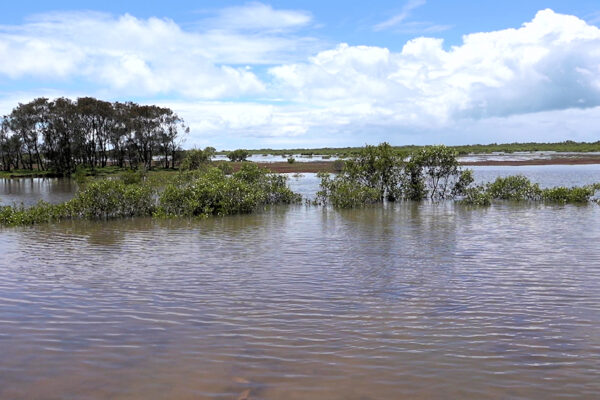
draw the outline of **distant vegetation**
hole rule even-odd
[[[600,152],[600,141],[590,143],[584,142],[565,141],[556,143],[529,143],[484,144],[452,146],[447,146],[459,155],[474,154],[481,154],[497,152],[511,153],[518,152],[546,151],[565,152]],[[309,149],[303,148],[278,150],[272,149],[265,149],[247,150],[252,155],[260,154],[283,155],[301,155],[305,156],[316,155],[322,155],[348,157],[359,155],[363,147],[342,147],[340,148],[315,148]],[[405,146],[392,146],[392,149],[400,154],[405,154],[412,153],[426,146],[420,146],[409,145]],[[216,154],[227,154],[227,152],[220,152]]]

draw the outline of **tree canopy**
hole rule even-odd
[[[170,109],[152,105],[141,105],[131,102],[108,102],[89,97],[83,97],[73,101],[67,98],[58,98],[51,101],[46,98],[38,98],[26,104],[20,104],[0,120],[0,168],[6,171],[14,169],[51,170],[59,174],[69,175],[79,166],[93,168],[106,166],[110,163],[122,167],[129,166],[133,168],[140,166],[151,170],[154,159],[159,159],[164,166],[174,168],[176,158],[180,149],[183,135],[189,132],[182,118]]]

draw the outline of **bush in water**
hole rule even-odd
[[[88,219],[113,218],[139,216],[192,216],[225,215],[251,212],[263,205],[300,202],[301,196],[288,189],[286,176],[271,174],[253,164],[247,164],[232,176],[226,176],[220,168],[211,168],[205,171],[189,171],[181,174],[158,195],[153,185],[145,181],[127,185],[121,180],[106,179],[91,182],[70,201],[57,205],[41,202],[30,208],[11,206],[0,207],[0,225],[12,226],[45,223],[67,219],[83,218]]]
[[[244,164],[239,171],[228,177],[220,169],[214,168],[210,169],[206,173],[184,182],[167,186],[160,196],[157,216],[175,216],[179,215],[192,216],[225,215],[239,213],[249,213],[264,205],[299,202],[302,198],[287,187],[287,178],[281,175],[272,174],[254,164]]]
[[[413,200],[418,201],[428,198],[435,201],[462,196],[473,181],[472,172],[460,170],[455,152],[444,146],[428,146],[412,154],[408,162],[404,162],[404,155],[397,152],[387,142],[376,146],[367,146],[351,159],[343,164],[343,170],[333,179],[327,174],[321,174],[321,189],[317,197],[317,202],[323,204],[330,202],[337,208],[353,207],[380,201]],[[373,199],[377,192],[377,200]]]

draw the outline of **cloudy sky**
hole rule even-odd
[[[528,141],[600,141],[600,2],[596,0],[525,1],[421,0],[361,2],[335,1],[274,1],[270,2],[206,1],[43,1],[22,1],[3,4],[0,16],[0,114],[8,113],[17,104],[37,97],[92,96],[107,100],[127,100],[169,106],[180,114],[192,128],[185,147],[212,145],[220,149],[269,147],[276,148],[362,145],[387,141],[395,145],[444,143],[453,144]]]

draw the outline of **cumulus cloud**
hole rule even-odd
[[[446,47],[442,39],[422,36],[409,41],[397,53],[384,47],[339,45],[314,51],[304,46],[310,39],[298,38],[290,31],[313,23],[310,14],[292,10],[277,10],[259,3],[250,3],[242,8],[226,8],[213,15],[208,28],[202,31],[184,30],[173,21],[155,18],[139,19],[129,15],[114,17],[102,14],[55,14],[39,16],[20,26],[0,27],[0,77],[17,81],[33,77],[44,82],[87,80],[97,93],[110,93],[113,99],[135,97],[139,100],[171,106],[190,123],[193,133],[188,144],[204,144],[207,137],[216,145],[239,141],[259,146],[276,144],[329,145],[361,144],[383,140],[416,143],[442,141],[449,143],[501,141],[506,140],[533,140],[598,139],[600,124],[585,123],[600,119],[600,28],[576,17],[543,10],[520,28],[467,34],[460,45]],[[261,17],[250,23],[237,15],[251,10]],[[219,20],[222,30],[211,25]]]
[[[524,24],[521,28],[465,35],[462,45],[445,50],[441,39],[420,37],[407,42],[400,53],[377,47],[339,45],[336,49],[320,52],[307,62],[272,67],[270,71],[280,89],[297,102],[324,105],[338,104],[367,103],[374,109],[387,110],[399,121],[430,123],[446,122],[456,118],[482,118],[569,108],[586,108],[600,105],[600,29],[572,16],[557,14],[550,10],[539,11],[531,22]]]
[[[313,39],[291,37],[265,28],[274,24],[278,29],[291,28],[307,23],[310,19],[308,15],[292,11],[280,11],[254,2],[245,8],[223,10],[218,19],[221,23],[219,29],[206,29],[202,31],[186,31],[171,20],[158,18],[140,19],[130,15],[115,17],[106,14],[77,12],[44,14],[33,17],[24,24],[16,26],[0,26],[0,74],[12,79],[36,78],[53,81],[80,79],[124,95],[145,96],[161,94],[179,94],[187,97],[207,99],[253,95],[264,92],[264,85],[249,66],[286,62],[292,54],[302,54],[314,45]],[[234,12],[249,16],[256,13],[251,26],[256,29],[256,33],[238,32],[242,22],[233,18]]]

